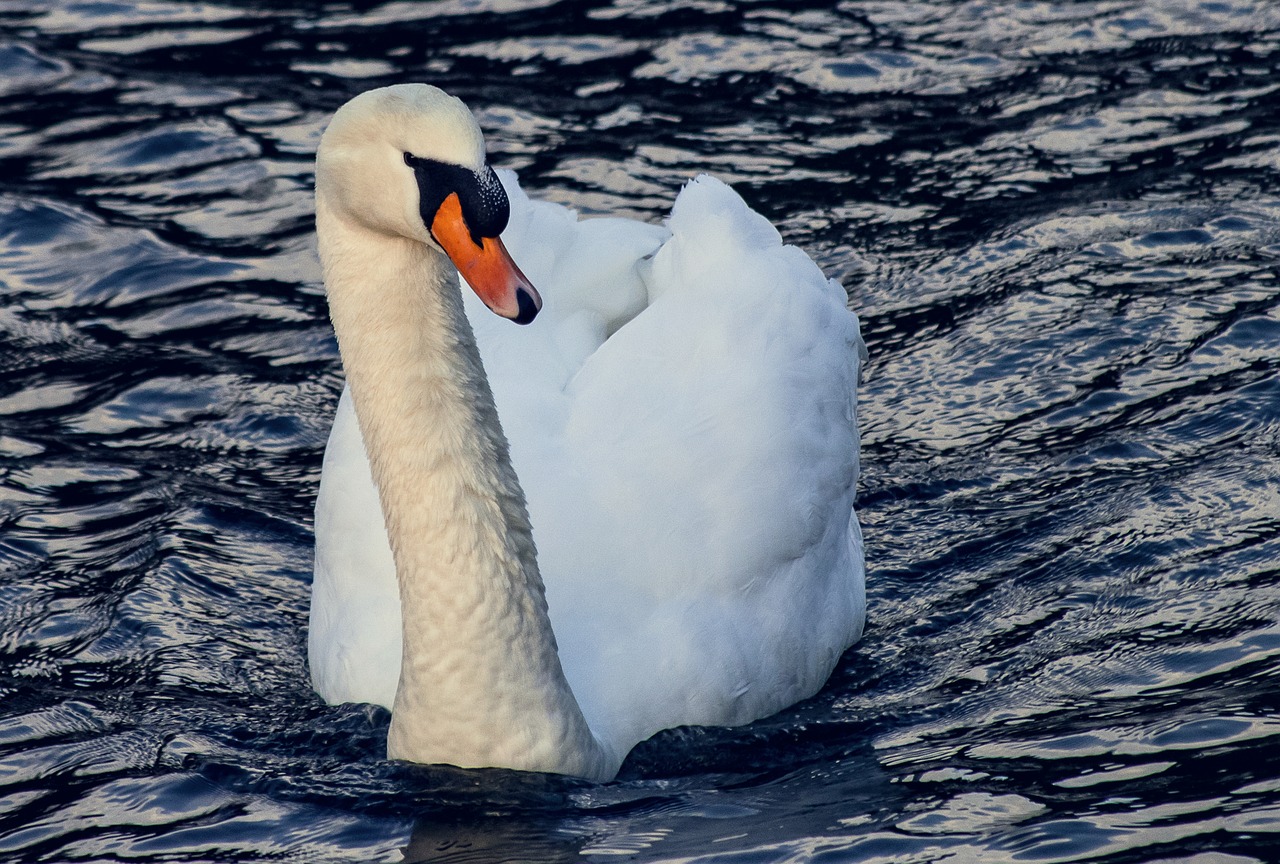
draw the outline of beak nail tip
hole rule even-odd
[[[532,322],[540,310],[540,305],[534,299],[529,292],[523,289],[517,289],[516,293],[518,305],[518,313],[514,319],[515,323],[524,325]]]

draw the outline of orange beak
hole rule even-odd
[[[537,291],[516,265],[499,238],[482,237],[478,245],[466,225],[458,195],[452,192],[442,202],[431,224],[431,233],[481,300],[496,314],[522,324],[530,323],[541,308],[542,302]]]

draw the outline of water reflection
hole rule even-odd
[[[469,862],[484,862],[488,864],[551,864],[579,860],[584,838],[561,835],[553,821],[547,824],[530,823],[518,818],[469,819],[458,824],[430,819],[420,821],[415,825],[409,843],[402,851],[406,864],[426,863],[437,864],[465,864]]]

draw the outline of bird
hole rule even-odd
[[[721,180],[701,174],[683,186],[662,226],[619,217],[582,217],[563,205],[530,199],[513,173],[490,166],[480,125],[463,102],[428,84],[398,84],[358,94],[334,113],[316,149],[315,198],[318,250],[345,382],[325,452],[315,512],[315,557],[308,639],[311,685],[326,703],[369,702],[391,709],[386,756],[419,763],[545,772],[609,782],[633,746],[667,727],[742,725],[815,695],[863,629],[866,608],[863,541],[854,506],[860,454],[855,400],[867,352],[844,290]]]

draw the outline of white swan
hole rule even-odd
[[[865,349],[843,291],[724,184],[703,176],[681,191],[665,228],[618,219],[578,220],[571,210],[527,199],[510,174],[494,180],[477,123],[461,102],[428,85],[400,85],[360,94],[335,113],[317,151],[317,231],[331,313],[348,381],[327,447],[316,513],[316,557],[309,639],[312,684],[328,702],[369,701],[393,708],[388,756],[428,763],[507,767],[610,780],[633,745],[665,727],[745,724],[815,693],[862,630],[865,603],[861,534],[852,510],[859,459],[854,396]],[[514,327],[459,289],[458,269],[497,315],[527,323],[541,301],[496,238],[505,223],[509,195],[511,217],[502,238],[547,295],[546,307],[528,327]]]

